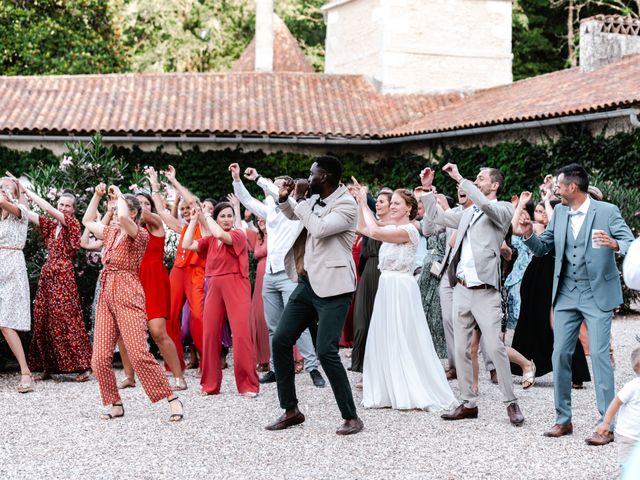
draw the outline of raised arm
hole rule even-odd
[[[51,205],[51,204],[29,189],[21,183],[22,188],[25,195],[30,200],[44,212],[52,217],[56,220],[63,226],[67,226],[64,218],[64,214]],[[29,219],[33,224],[39,225],[39,215],[31,211],[29,214]]]
[[[531,192],[522,192],[518,199],[518,202],[511,221],[512,227],[513,229],[517,229],[523,212],[526,205],[531,199],[532,195]]]
[[[153,202],[160,218],[167,226],[169,228],[177,233],[181,233],[183,226],[177,218],[177,215],[173,215],[167,212],[163,199],[160,193],[160,184],[158,180],[157,173],[153,167],[146,167],[145,171],[151,187]],[[176,201],[174,206],[177,205],[178,201]]]
[[[82,220],[82,224],[98,239],[103,239],[103,234],[105,225],[101,222],[97,221],[98,215],[98,207],[100,202],[106,191],[106,187],[104,183],[100,183],[95,189],[94,194],[86,210]]]
[[[17,201],[14,204],[14,199],[7,193],[3,191],[0,191],[0,210],[3,210],[9,213],[18,218],[22,218],[22,212],[18,206]]]
[[[437,203],[437,199],[433,191],[433,181],[435,173],[431,168],[427,167],[420,172],[421,183],[426,193],[422,195],[420,199],[423,204],[425,211],[423,219],[425,223],[429,223],[451,228],[457,229],[462,217],[462,211],[459,211],[451,209],[445,212]],[[433,231],[437,227],[430,225],[426,231]]]
[[[357,200],[359,208],[359,216],[361,216],[364,222],[364,229],[363,234],[371,238],[385,242],[402,244],[410,241],[409,235],[406,230],[398,228],[384,228],[379,226],[373,214],[367,204],[367,193],[358,185],[356,189]]]
[[[234,193],[245,208],[251,211],[256,215],[265,219],[269,212],[268,206],[251,195],[242,182],[240,176],[240,167],[236,162],[228,166],[232,176]],[[254,169],[248,168],[244,176],[249,179],[256,178],[261,179],[261,178]],[[277,199],[277,187],[271,183],[276,190],[276,201]]]
[[[177,180],[176,175],[176,171],[173,166],[169,165],[167,170],[162,172],[172,185],[188,205],[192,207],[196,200],[189,190],[182,186],[182,184]]]
[[[214,237],[222,242],[227,245],[232,245],[233,241],[231,235],[220,227],[210,214],[205,214],[205,218],[212,235]]]
[[[130,210],[125,198],[118,187],[112,184],[109,188],[109,193],[116,196],[117,200],[117,213],[118,219],[121,229],[125,231],[131,238],[136,238],[138,234],[138,226],[130,216]]]
[[[234,212],[234,228],[242,229],[242,220],[240,208],[240,202],[237,196],[233,194],[228,194],[227,197],[228,200],[231,205]]]
[[[198,211],[196,207],[194,207],[191,214],[191,218],[183,239],[182,248],[185,250],[198,252],[198,241],[194,240],[195,230],[198,223],[201,212],[202,211]]]

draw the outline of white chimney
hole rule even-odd
[[[273,66],[273,0],[256,0],[256,23],[255,46],[255,70],[265,72],[273,72]]]
[[[579,61],[581,71],[588,72],[613,62],[627,55],[640,52],[640,20],[629,17],[614,15],[600,15],[582,20],[580,26],[580,56]]]

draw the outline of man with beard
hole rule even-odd
[[[285,267],[290,278],[298,283],[289,299],[272,340],[273,356],[280,405],[286,412],[274,422],[267,426],[266,430],[281,430],[304,422],[305,418],[298,408],[295,387],[295,378],[292,351],[293,345],[307,327],[316,341],[316,353],[330,383],[344,422],[336,432],[340,435],[356,434],[362,430],[363,422],[358,418],[348,378],[339,355],[339,341],[347,312],[356,284],[356,272],[351,250],[355,235],[357,220],[357,205],[345,186],[341,184],[342,166],[337,158],[330,156],[320,156],[312,165],[308,181],[287,182],[281,186],[279,193],[279,207],[287,218],[300,220],[297,239],[285,257]],[[306,198],[307,188],[312,196]]]

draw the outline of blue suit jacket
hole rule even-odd
[[[599,229],[604,231],[618,242],[619,248],[618,254],[625,255],[634,238],[632,233],[622,217],[618,208],[611,204],[591,199],[589,210],[585,219],[583,233],[586,237],[586,250],[584,256],[590,284],[598,308],[604,311],[611,311],[623,302],[620,276],[615,260],[615,253],[611,248],[602,247],[598,249],[592,248],[591,233],[592,229]],[[569,220],[569,206],[557,205],[551,220],[546,230],[538,238],[535,234],[524,242],[536,256],[543,256],[555,247],[555,263],[552,301],[555,302],[561,279],[567,231],[570,227]]]

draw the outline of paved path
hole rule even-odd
[[[583,442],[597,422],[593,385],[589,383],[583,391],[573,391],[575,435],[559,439],[545,439],[541,433],[553,424],[553,397],[550,375],[544,377],[528,392],[515,387],[527,422],[520,429],[510,426],[497,388],[482,374],[479,419],[452,423],[441,421],[437,414],[417,411],[359,410],[366,427],[362,433],[345,439],[334,434],[341,421],[330,388],[316,389],[307,374],[297,376],[301,409],[308,418],[304,425],[282,432],[266,432],[263,426],[280,414],[274,384],[266,386],[256,400],[241,398],[236,393],[231,369],[225,371],[222,395],[210,397],[198,396],[197,380],[191,372],[187,378],[190,389],[182,394],[187,414],[183,423],[169,424],[166,402],[150,406],[140,386],[124,391],[126,417],[108,422],[97,419],[101,410],[96,381],[77,384],[64,377],[38,384],[36,392],[22,396],[15,393],[16,375],[0,375],[0,478],[138,479],[177,478],[351,479],[356,478],[486,479],[609,479],[617,476],[616,446],[588,447]],[[628,357],[640,332],[640,317],[616,320],[613,327],[617,360],[616,381],[618,386],[632,378]],[[350,373],[353,384],[358,377]]]

